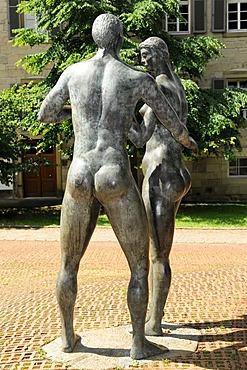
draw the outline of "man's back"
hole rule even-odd
[[[141,71],[136,70],[126,65],[122,62],[114,58],[110,54],[101,58],[97,57],[93,58],[88,61],[76,64],[68,68],[69,77],[68,82],[69,96],[72,108],[72,117],[76,141],[80,146],[83,141],[83,151],[87,151],[93,149],[99,144],[107,146],[112,145],[117,148],[120,145],[125,145],[127,135],[136,104],[142,94],[141,87],[141,80],[145,80],[146,74]],[[90,141],[85,144],[85,138]]]
[[[110,145],[116,148],[124,148],[137,102],[141,99],[152,108],[159,119],[173,134],[176,139],[184,145],[189,147],[195,143],[190,140],[186,127],[181,122],[155,81],[150,75],[142,71],[135,69],[121,61],[110,53],[103,54],[100,52],[90,60],[72,65],[65,70],[54,87],[47,96],[41,107],[39,117],[42,122],[62,122],[70,117],[63,107],[67,99],[70,99],[72,110],[72,118],[75,137],[75,155],[85,153],[97,147],[98,143],[106,147]]]

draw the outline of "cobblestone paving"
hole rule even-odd
[[[164,317],[165,321],[190,325],[200,330],[201,336],[197,351],[191,355],[184,355],[170,362],[166,359],[141,368],[143,369],[188,369],[247,370],[247,341],[246,334],[247,318],[246,314],[247,302],[246,286],[247,278],[247,230],[189,230],[177,229],[171,257],[173,279]],[[0,228],[0,369],[73,369],[63,364],[55,363],[44,357],[41,347],[60,335],[60,322],[55,295],[55,286],[60,257],[59,244],[59,229],[44,229],[35,230],[25,229],[16,230]],[[126,297],[129,272],[125,258],[111,230],[98,228],[81,263],[78,281],[78,297],[75,310],[75,325],[77,333],[89,329],[124,325],[129,324],[129,315],[126,302]]]

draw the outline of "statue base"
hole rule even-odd
[[[130,327],[124,326],[108,328],[88,330],[84,331],[73,352],[71,353],[65,353],[61,351],[61,338],[56,339],[41,348],[46,352],[47,357],[51,359],[71,366],[74,368],[92,370],[105,370],[115,368],[127,368],[137,362],[130,358],[129,355],[131,346],[132,336],[129,331]],[[163,323],[164,335],[159,337],[147,336],[147,340],[167,347],[169,351],[162,354],[146,358],[148,359],[138,360],[138,364],[145,364],[160,360],[176,358],[178,356],[185,355],[196,351],[198,343],[198,339],[200,334],[198,330],[193,328],[174,324]]]

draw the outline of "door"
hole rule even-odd
[[[41,166],[37,172],[29,173],[23,173],[24,191],[24,197],[53,197],[57,195],[56,192],[56,157],[55,148],[50,148],[47,152],[36,155],[36,149],[32,146],[25,154],[26,159],[33,158],[38,156],[46,159],[54,165],[50,166]]]

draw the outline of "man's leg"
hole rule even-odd
[[[63,201],[61,219],[61,267],[57,281],[57,285],[56,289],[62,324],[62,350],[65,352],[72,352],[75,345],[80,336],[75,335],[73,327],[73,316],[74,308],[77,292],[77,275],[80,261],[87,247],[96,224],[99,212],[100,206],[99,202],[95,199],[72,198],[70,191],[66,191]]]
[[[148,247],[149,241],[147,220],[144,206],[138,191],[133,180],[130,179],[131,183],[120,196],[106,199],[104,205],[108,215],[109,219],[127,259],[130,267],[131,275],[128,291],[128,305],[130,313],[133,331],[133,336],[132,347],[129,355],[134,359],[139,359],[158,354],[167,351],[167,347],[160,347],[147,341],[144,334],[145,319],[148,300]]]

